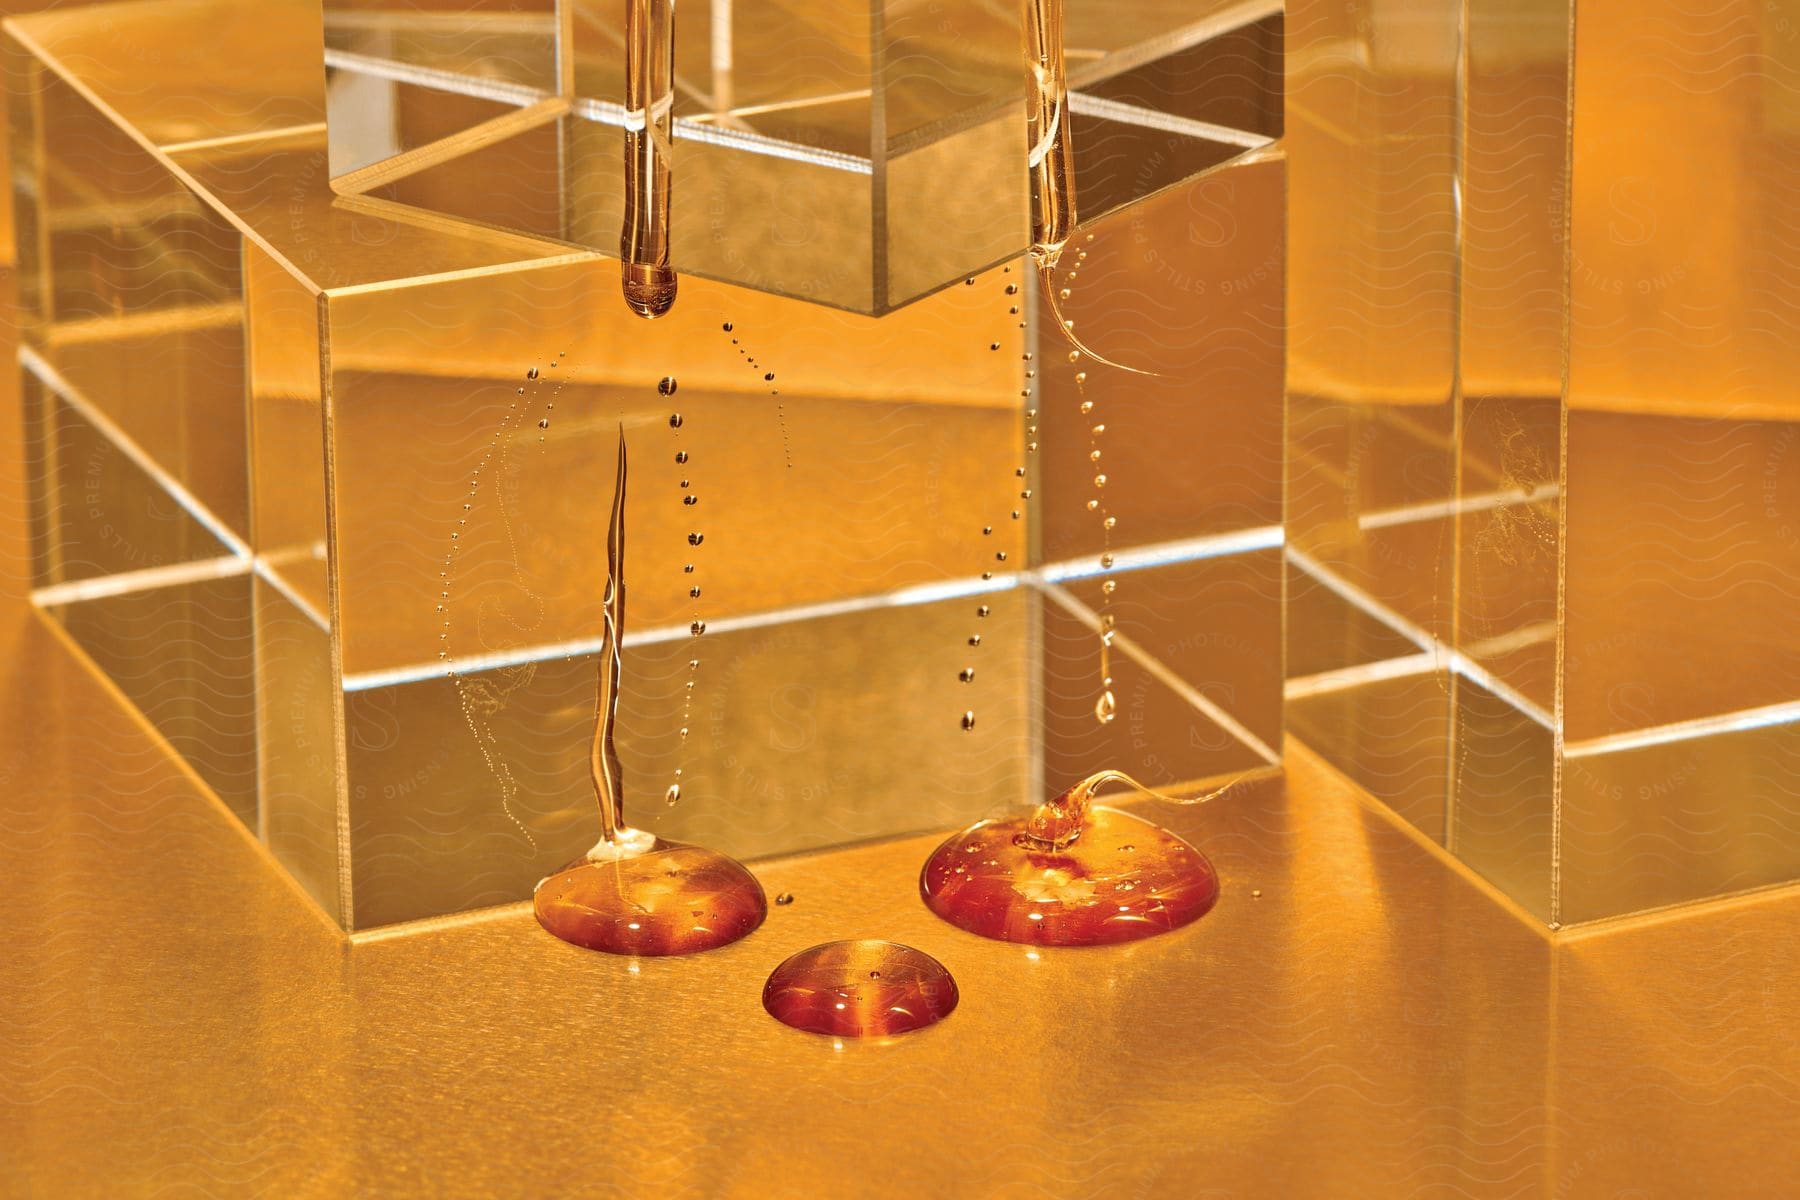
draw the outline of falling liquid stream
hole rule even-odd
[[[728,856],[699,847],[665,841],[625,823],[621,772],[614,739],[622,664],[625,603],[624,562],[624,515],[627,469],[624,433],[621,427],[615,491],[607,541],[608,579],[603,602],[603,643],[598,669],[595,730],[590,753],[590,768],[601,817],[601,838],[581,859],[539,883],[534,895],[534,912],[544,928],[561,939],[588,948],[619,954],[670,955],[693,953],[728,944],[755,930],[768,914],[764,893],[752,874]]]
[[[1095,790],[1108,783],[1123,782],[1142,794],[1171,801],[1115,770],[1102,770],[1021,817],[980,822],[942,842],[920,870],[920,893],[934,913],[961,928],[994,939],[1046,945],[1094,945],[1134,940],[1178,929],[1206,914],[1218,900],[1219,879],[1204,854],[1174,834],[1131,814],[1091,804]],[[1085,245],[1059,288],[1055,273],[1064,256],[1076,219],[1063,45],[1062,0],[1025,0],[1025,54],[1033,83],[1028,104],[1028,162],[1033,183],[1032,255],[1044,299],[1068,344],[1082,419],[1088,426],[1093,495],[1085,507],[1100,520],[1102,581],[1099,611],[1099,691],[1092,713],[1102,727],[1117,719],[1111,657],[1116,637],[1112,541],[1118,518],[1108,508],[1101,439],[1107,430],[1086,393],[1086,360],[1149,376],[1095,354],[1074,335],[1074,324],[1060,310],[1089,255]],[[1025,353],[1026,454],[1038,450],[1033,355]],[[1230,789],[1228,785],[1181,803],[1202,803]],[[962,727],[975,729],[973,711],[964,711]],[[965,667],[958,679],[970,683],[974,669]],[[1005,294],[1016,297],[1018,286],[1008,283]],[[1019,498],[1030,501],[1028,485]]]

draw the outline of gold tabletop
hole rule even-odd
[[[0,714],[0,1192],[35,1196],[383,1194],[677,1196],[1671,1196],[1784,1194],[1796,1168],[1795,893],[1790,889],[1554,938],[1378,808],[1303,748],[1291,746],[1286,775],[1244,785],[1206,807],[1145,809],[1206,850],[1224,881],[1219,907],[1185,931],[1124,947],[1036,951],[972,937],[929,915],[915,889],[930,837],[754,865],[769,893],[791,892],[760,931],[726,949],[690,958],[629,960],[581,951],[543,934],[523,904],[345,942],[273,867],[264,852],[44,622],[15,606],[0,627],[8,667]],[[793,952],[830,939],[884,936],[933,954],[955,975],[963,1002],[943,1024],[881,1044],[839,1042],[780,1026],[758,1001],[767,972]]]

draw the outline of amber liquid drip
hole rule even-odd
[[[782,962],[770,975],[763,993],[764,1008],[774,1017],[795,1029],[837,1037],[883,1037],[912,1031],[939,1022],[953,1011],[959,1000],[958,988],[947,969],[931,956],[909,947],[874,938],[829,943],[807,949]]]
[[[596,717],[590,756],[591,776],[600,812],[602,843],[617,843],[624,828],[622,775],[614,739],[622,667],[621,650],[624,633],[624,503],[627,481],[627,450],[621,427],[613,506],[609,520],[607,550],[609,570],[603,602],[604,638],[597,669]]]
[[[1032,251],[1040,263],[1054,263],[1075,225],[1075,186],[1064,57],[1062,0],[1024,0],[1025,52],[1033,84],[1027,103],[1028,164],[1032,175],[1033,208]]]
[[[1122,781],[1147,791],[1118,772],[1104,771],[1088,778],[1022,818],[981,822],[944,841],[921,869],[920,891],[928,907],[947,922],[984,937],[1030,944],[1072,946],[1122,943],[1172,931],[1201,918],[1218,901],[1219,880],[1206,856],[1179,837],[1131,814],[1090,804],[1093,793],[1106,782]]]
[[[624,167],[625,194],[620,244],[622,290],[627,305],[641,316],[652,319],[667,313],[675,301],[678,279],[670,264],[670,212],[673,88],[673,0],[626,0],[626,73]]]
[[[627,460],[622,428],[615,491],[608,536],[608,581],[604,603],[604,637],[598,674],[595,732],[589,759],[601,820],[601,840],[579,860],[541,882],[534,893],[534,911],[541,925],[557,937],[583,947],[619,954],[668,955],[691,953],[727,944],[757,929],[767,915],[766,897],[754,876],[732,858],[704,848],[667,842],[625,824],[620,766],[614,739],[622,667],[621,646],[624,627],[624,519]]]

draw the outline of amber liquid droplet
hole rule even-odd
[[[599,668],[591,770],[601,817],[601,840],[581,859],[539,883],[534,895],[534,910],[541,926],[562,940],[591,949],[620,954],[668,955],[692,953],[728,944],[757,929],[768,914],[765,896],[754,876],[732,858],[708,849],[664,841],[624,823],[620,766],[614,742],[624,620],[624,507],[627,471],[623,428],[608,540],[608,579],[604,602],[604,634]]]
[[[981,822],[947,839],[928,858],[919,878],[923,899],[935,914],[964,930],[999,940],[1042,945],[1077,946],[1126,942],[1169,932],[1195,921],[1213,907],[1219,895],[1219,879],[1205,855],[1181,838],[1130,813],[1085,803],[1096,781],[1118,777],[1110,772],[1092,778],[1021,818]]]
[[[830,942],[803,951],[782,962],[769,977],[763,992],[764,1009],[783,1023],[804,1031],[839,1037],[883,1037],[909,1032],[938,1022],[955,1010],[960,995],[948,970],[932,956],[907,946],[876,939]]]
[[[759,884],[742,865],[729,857],[707,849],[655,839],[648,850],[609,860],[581,860],[540,883],[533,902],[540,925],[566,942],[609,953],[657,956],[688,954],[726,945],[756,930],[767,916],[766,900]]]

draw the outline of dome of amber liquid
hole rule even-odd
[[[1166,933],[1193,922],[1211,909],[1219,895],[1219,879],[1203,853],[1168,831],[1119,809],[1088,807],[1075,837],[1058,847],[1032,834],[1030,818],[983,821],[949,838],[932,853],[921,872],[920,885],[925,903],[942,919],[985,938],[1058,947],[1121,943]]]
[[[839,1037],[875,1037],[895,1035],[931,1025],[951,1014],[960,999],[957,986],[946,968],[933,957],[910,947],[877,939],[859,939],[822,944],[797,953],[780,964],[768,979],[762,996],[765,1009],[783,1023],[805,1031]]]
[[[621,857],[579,861],[539,883],[534,896],[534,910],[541,925],[560,939],[583,947],[616,954],[658,956],[695,953],[728,944],[756,930],[767,916],[764,890],[748,870],[732,858],[703,848],[658,840],[643,852]]]

